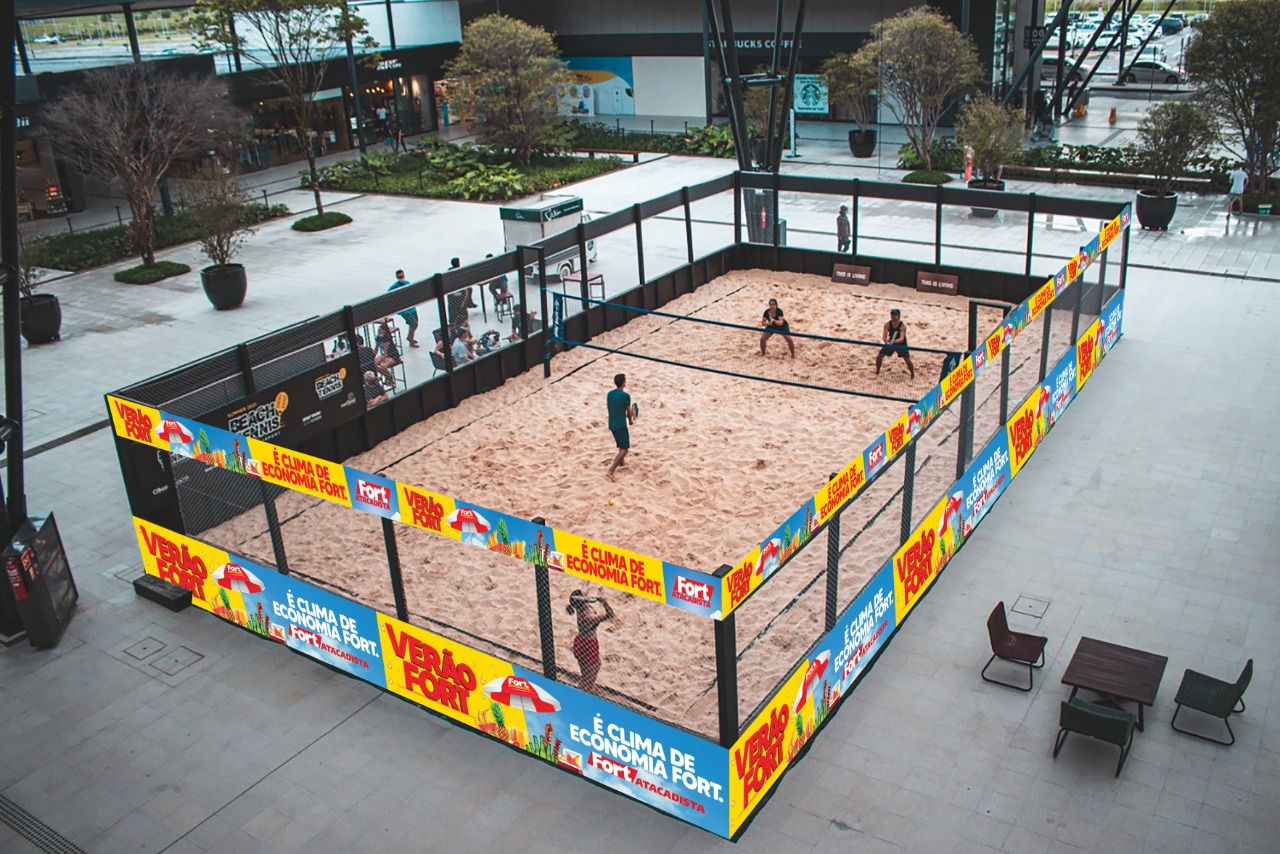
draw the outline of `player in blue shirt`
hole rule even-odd
[[[608,426],[615,439],[618,451],[607,474],[608,478],[613,482],[616,469],[621,466],[630,446],[628,426],[634,423],[638,408],[632,405],[630,396],[624,389],[626,382],[626,375],[620,373],[615,376],[614,380],[616,388],[607,393]]]

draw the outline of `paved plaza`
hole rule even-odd
[[[859,686],[736,844],[740,851],[973,852],[1273,852],[1280,833],[1280,689],[1274,657],[1280,646],[1280,577],[1272,568],[1280,533],[1280,453],[1272,441],[1280,411],[1280,218],[1226,217],[1223,195],[1185,198],[1169,233],[1133,232],[1123,339]],[[109,277],[120,265],[57,279],[48,286],[64,305],[64,341],[24,351],[29,506],[56,512],[82,598],[62,644],[46,652],[21,643],[0,652],[0,851],[178,852],[553,851],[731,851],[729,843],[455,727],[413,706],[192,609],[175,615],[136,597],[130,583],[141,568],[101,394],[175,365],[384,291],[400,266],[414,279],[503,250],[496,205],[335,194],[327,202],[356,221],[335,231],[303,236],[281,222],[263,225],[243,253],[251,284],[244,308],[219,314],[207,304],[195,272],[154,286],[119,285]],[[1074,735],[1056,761],[1051,756],[1066,664],[1084,634],[1168,655],[1168,669],[1123,773],[1114,779],[1116,748]],[[1249,657],[1257,667],[1230,748],[1172,732],[1173,697],[1185,667],[1233,680]],[[1042,618],[1011,614],[1011,627],[1048,636],[1047,663],[1027,695],[983,682],[978,675],[990,652],[984,623],[993,603],[1023,596],[1049,603]],[[665,156],[573,187],[593,213],[606,213],[732,171],[730,161]],[[1011,214],[980,222],[957,210],[944,222],[945,262],[1019,271],[1027,219]],[[865,255],[932,257],[933,207],[868,202],[861,221]],[[855,164],[837,137],[805,141],[787,173],[893,180],[901,173]],[[790,244],[834,249],[832,198],[782,196]],[[1036,219],[1036,272],[1053,272],[1099,224]],[[684,221],[670,218],[645,229],[645,269],[650,278],[684,261]],[[732,240],[732,199],[725,194],[694,205],[694,244],[700,253]],[[634,243],[602,240],[600,267],[613,294],[637,282]],[[1014,191],[1126,199],[1127,191],[1010,182]],[[1085,139],[1117,133],[1095,109]],[[301,211],[308,196],[278,184],[272,191]],[[159,254],[200,267],[193,245]]]

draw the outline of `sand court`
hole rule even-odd
[[[795,360],[776,334],[761,357],[758,333],[643,314],[590,342],[618,353],[579,348],[555,355],[549,381],[536,369],[434,416],[347,462],[352,466],[524,518],[543,517],[554,527],[706,572],[735,563],[905,411],[906,403],[737,378],[629,357],[629,353],[802,384],[917,399],[939,380],[941,354],[913,353],[917,377],[912,381],[901,358],[886,357],[879,378],[873,374],[877,347],[795,338]],[[711,737],[717,732],[713,625],[706,619],[554,572],[550,574],[557,664],[561,679],[573,685],[578,665],[570,651],[577,623],[564,609],[574,588],[607,598],[618,617],[601,625],[598,690],[612,700]],[[855,288],[810,275],[754,270],[729,273],[662,307],[664,312],[756,326],[769,299],[778,299],[794,332],[878,341],[891,308],[900,308],[911,347],[967,350],[969,301],[886,284]],[[533,575],[530,565],[397,524],[396,533],[410,618],[427,628],[527,667],[542,660]],[[740,713],[745,719],[822,632],[826,546],[815,542],[737,611]],[[290,492],[276,503],[291,571],[383,611],[394,612],[381,528],[376,518]],[[898,546],[902,476],[900,465],[874,483],[842,515],[839,607],[844,608]],[[956,406],[941,415],[920,442],[915,485],[918,519],[954,477]],[[627,373],[627,390],[641,408],[625,463],[612,483],[604,476],[615,453],[604,400],[618,372]],[[210,542],[271,566],[275,559],[260,507],[204,533]],[[999,310],[983,309],[982,336],[998,324]],[[1017,354],[1018,364],[1033,367],[1039,348]]]

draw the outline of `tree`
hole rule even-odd
[[[864,50],[856,53],[841,53],[833,55],[824,60],[819,69],[826,83],[831,103],[845,106],[851,119],[861,132],[875,120],[876,110],[875,92],[878,86],[878,73],[874,56]]]
[[[982,69],[971,41],[937,11],[921,5],[878,23],[873,28],[874,38],[858,50],[880,71],[880,92],[889,109],[901,125],[926,170],[932,169],[931,149],[933,137],[945,112],[981,79]]]
[[[1280,166],[1280,0],[1233,0],[1214,6],[1207,19],[1198,22],[1186,50],[1186,62],[1191,79],[1199,85],[1201,99],[1231,131],[1236,154],[1244,160],[1251,177],[1261,186]]]
[[[295,121],[294,132],[307,161],[310,186],[313,192],[317,216],[324,213],[317,167],[317,146],[311,134],[317,134],[315,97],[321,88],[330,62],[352,44],[359,43],[363,47],[376,47],[376,41],[367,35],[367,21],[352,12],[345,0],[202,0],[193,16],[193,32],[198,43],[218,45],[227,50],[233,50],[262,69],[267,78],[283,88]]]
[[[1143,168],[1155,176],[1157,193],[1162,196],[1172,195],[1173,181],[1184,173],[1192,157],[1209,149],[1217,143],[1219,138],[1218,127],[1212,114],[1205,108],[1192,102],[1169,101],[1158,104],[1151,109],[1138,126],[1139,152]]]
[[[449,65],[448,74],[463,78],[483,118],[480,134],[482,142],[513,151],[520,166],[528,166],[534,154],[563,148],[567,142],[566,131],[557,121],[560,95],[573,81],[550,34],[541,28],[497,13],[476,19],[465,27],[460,53]]]
[[[58,155],[77,164],[82,171],[91,171],[113,181],[123,193],[130,207],[129,235],[145,267],[155,267],[154,245],[155,197],[161,180],[179,159],[206,154],[235,138],[242,124],[239,115],[225,98],[225,85],[211,77],[195,78],[175,76],[147,63],[132,63],[86,71],[81,83],[49,106],[42,116],[43,136]]]
[[[203,253],[213,266],[228,266],[247,238],[254,230],[248,219],[246,208],[251,199],[244,185],[220,166],[214,165],[183,193],[183,208],[196,224],[196,239]]]
[[[956,125],[957,136],[962,144],[972,148],[974,165],[981,177],[987,180],[999,180],[1001,167],[1015,159],[1023,147],[1022,135],[1023,125],[1022,113],[1003,106],[984,94],[968,102],[962,107]]]

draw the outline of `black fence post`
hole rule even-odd
[[[685,219],[686,240],[687,248],[687,261],[692,264],[695,258],[694,253],[690,195],[689,187],[686,185],[681,188],[681,192]],[[640,284],[645,284],[642,278]]]
[[[741,171],[735,171],[733,178],[734,220],[734,243],[739,245],[742,241],[742,198],[741,175]]]
[[[545,272],[545,252],[540,245],[537,250],[539,269],[544,272],[539,278],[540,302],[543,321],[542,335],[543,347],[543,365],[544,379],[550,378],[550,362],[552,354],[551,349],[553,344],[551,339],[554,331],[551,317],[549,313],[547,287]],[[565,308],[562,300],[562,312]],[[527,327],[525,332],[527,336]]]
[[[905,467],[903,486],[903,496],[900,535],[900,545],[905,544],[910,537],[913,505],[914,483],[917,441],[912,441],[906,448],[904,461]]]
[[[781,238],[780,213],[780,174],[775,172],[773,176],[772,211],[771,210],[772,224],[773,269],[779,269],[779,249]]]
[[[637,251],[638,283],[643,286],[646,282],[644,256],[644,248],[642,228],[642,213],[640,204],[635,204],[633,207],[633,220],[635,228],[636,245]]]
[[[853,178],[853,191],[851,199],[851,254],[855,262],[858,254],[858,243],[860,187],[860,178]]]
[[[1074,347],[1079,338],[1079,328],[1084,289],[1083,275],[1081,276],[1074,285],[1073,289],[1075,293],[1073,308],[1071,333],[1069,347]]]
[[[942,223],[943,211],[943,188],[939,185],[935,187],[935,194],[936,198],[935,205],[935,267],[941,267],[942,261],[942,235],[943,227]]]
[[[719,742],[722,747],[731,748],[737,740],[739,731],[737,661],[735,615],[730,612],[714,623],[717,682],[717,696],[719,719]],[[733,568],[723,564],[715,575],[723,579]]]
[[[408,615],[407,604],[404,590],[402,573],[394,524],[390,519],[383,517],[381,521],[386,555],[387,559],[397,619],[403,622],[408,622]]]
[[[999,425],[1006,425],[1008,420],[1009,396],[1009,381],[1012,344],[1002,349],[1001,360],[1001,379],[999,403],[1000,410],[999,419]],[[972,442],[972,427],[970,427],[970,436]],[[972,458],[972,444],[970,450],[970,458]]]
[[[277,570],[286,577],[289,573],[286,553],[274,497],[267,482],[259,480],[259,490],[268,526],[269,535]],[[252,368],[252,358],[247,344],[242,343],[235,347],[247,394],[251,395],[257,392],[256,380]]]
[[[1032,264],[1034,241],[1034,227],[1036,211],[1036,196],[1033,192],[1029,197],[1029,205],[1026,244],[1025,275],[1030,276],[1032,272]]]
[[[1038,374],[1039,382],[1043,382],[1046,376],[1051,346],[1051,328],[1053,313],[1053,307],[1056,302],[1056,298],[1043,312],[1043,324],[1041,349]]]
[[[528,310],[528,302],[526,293],[527,277],[524,260],[526,246],[516,246],[516,270],[519,298],[517,313],[512,318],[512,334],[518,334],[518,339],[520,343],[521,363],[522,372],[529,369],[527,348],[524,344],[525,332],[523,328],[524,318]]]
[[[549,581],[549,568],[541,561],[540,557],[535,563],[535,581],[543,673],[549,679],[555,679],[557,674]],[[530,521],[540,526],[545,526],[545,518],[536,516]]]
[[[1120,263],[1119,283],[1119,287],[1122,291],[1126,287],[1127,279],[1131,227],[1123,229],[1122,248]]]
[[[833,628],[837,619],[838,603],[838,593],[840,546],[840,513],[836,512],[828,523],[827,561],[826,570],[825,631],[830,632]],[[828,480],[833,480],[837,477],[837,473],[832,473]]]

